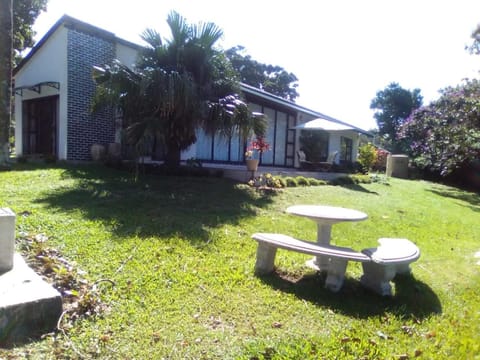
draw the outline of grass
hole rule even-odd
[[[480,359],[480,276],[474,253],[480,250],[478,223],[480,204],[480,195],[429,182],[394,179],[381,183],[289,188],[266,197],[245,185],[239,185],[223,179],[145,176],[135,183],[131,174],[94,166],[77,166],[18,164],[12,171],[0,173],[0,206],[12,208],[17,214],[17,232],[47,235],[49,245],[60,250],[64,257],[76,264],[92,282],[102,279],[113,281],[100,283],[102,298],[111,308],[105,315],[77,321],[65,335],[59,332],[11,349],[0,350],[0,358],[62,359],[67,358],[133,359],[405,359]],[[256,231],[279,232],[306,239],[316,239],[316,227],[310,220],[284,214],[285,207],[300,203],[336,205],[358,209],[370,215],[367,221],[334,225],[332,235],[334,243],[359,249],[374,246],[378,237],[405,237],[415,242],[422,251],[421,259],[412,265],[413,276],[395,279],[395,295],[391,298],[382,298],[362,288],[358,280],[362,271],[359,263],[348,264],[346,284],[337,295],[323,289],[323,278],[304,266],[308,256],[280,250],[277,255],[277,272],[271,276],[257,277],[253,274],[256,246],[250,235]]]

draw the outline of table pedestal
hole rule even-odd
[[[332,225],[323,223],[317,223],[317,244],[321,246],[328,245],[330,244]],[[318,271],[328,271],[330,259],[326,256],[317,256],[312,259],[306,262],[307,266]]]

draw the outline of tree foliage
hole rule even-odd
[[[292,73],[288,72],[280,66],[264,64],[252,59],[250,55],[244,55],[246,49],[242,46],[237,46],[229,49],[225,52],[227,57],[231,62],[234,68],[240,74],[240,80],[244,83],[271,93],[278,96],[286,99],[293,102],[299,95],[297,91],[298,83],[297,77]]]
[[[19,63],[21,51],[33,46],[33,39],[34,33],[32,29],[33,24],[40,12],[46,10],[46,5],[48,0],[24,0],[20,1],[2,0],[0,2],[0,163],[5,164],[9,155],[9,147],[11,100],[11,85],[12,67]]]
[[[404,149],[402,142],[397,139],[397,134],[403,123],[408,118],[412,111],[418,108],[422,105],[423,98],[420,94],[420,89],[415,89],[412,91],[404,89],[397,83],[391,83],[383,90],[377,92],[376,96],[371,103],[370,108],[375,110],[374,117],[377,123],[379,131],[379,135],[384,138],[384,146],[389,150],[393,152],[402,152]]]
[[[415,110],[401,129],[399,136],[410,144],[409,152],[417,166],[423,169],[443,175],[447,175],[471,161],[480,158],[480,80],[466,80],[461,84],[455,87],[449,87],[442,90],[440,98],[429,105]]]
[[[164,145],[166,156],[166,164],[171,167],[179,166],[181,152],[196,142],[196,132],[199,127],[211,134],[219,131],[226,136],[231,136],[235,127],[244,129],[248,125],[250,130],[263,134],[267,125],[263,116],[251,113],[246,104],[236,94],[239,90],[236,73],[222,51],[215,48],[215,44],[222,37],[222,31],[214,23],[188,24],[182,16],[173,11],[168,16],[167,21],[172,34],[172,39],[162,39],[159,33],[152,29],[146,29],[142,36],[147,45],[140,54],[139,60],[135,69],[130,69],[116,60],[111,66],[95,69],[94,76],[98,84],[94,109],[106,104],[117,105],[122,112],[127,138],[131,143],[136,144],[148,137]],[[265,126],[257,126],[250,123],[252,119],[258,120]]]
[[[12,0],[2,0],[0,3],[0,165],[4,165],[7,161],[9,153],[9,140],[10,118],[11,85],[12,57]]]
[[[472,33],[471,37],[473,40],[470,46],[467,47],[467,49],[471,52],[469,53],[480,55],[480,23],[477,27]]]
[[[35,33],[32,28],[35,21],[42,11],[46,11],[48,0],[22,0],[20,1],[13,1],[13,47],[15,51],[14,61],[14,65],[18,64],[18,63],[21,58],[20,53],[26,49],[33,47],[34,43],[33,36],[34,38]]]

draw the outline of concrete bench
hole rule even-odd
[[[391,288],[390,281],[398,274],[410,273],[411,271],[409,264],[417,260],[420,256],[420,250],[416,245],[407,239],[391,238],[380,238],[378,241],[380,246],[376,248],[371,248],[362,250],[363,253],[370,257],[372,261],[362,264],[364,273],[361,279],[362,284],[367,287],[382,295],[391,295]]]
[[[274,262],[277,249],[279,248],[316,256],[321,256],[328,259],[328,267],[325,287],[335,292],[339,291],[343,283],[346,269],[348,261],[370,262],[371,260],[369,256],[349,248],[330,245],[319,245],[316,243],[296,239],[287,235],[270,233],[255,233],[251,237],[258,242],[257,254],[255,268],[256,274],[264,274],[272,272],[274,268]]]
[[[255,233],[251,237],[258,242],[257,254],[255,268],[255,274],[266,274],[273,271],[276,252],[278,248],[321,257],[328,260],[327,277],[324,286],[334,292],[338,292],[343,284],[348,261],[355,261],[362,262],[364,274],[361,279],[362,284],[382,295],[391,295],[391,289],[390,282],[396,274],[410,271],[409,264],[419,258],[421,252],[413,243],[406,239],[391,239],[383,238],[379,240],[380,246],[376,248],[371,248],[358,252],[350,248],[330,245],[318,245],[317,243],[296,239],[287,235],[271,233]]]

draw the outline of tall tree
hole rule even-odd
[[[15,51],[14,60],[14,65],[17,65],[21,58],[21,52],[28,48],[34,47],[34,38],[35,33],[32,28],[35,21],[42,11],[46,11],[48,0],[22,0],[13,2],[13,47]]]
[[[20,1],[4,0],[0,0],[0,163],[4,164],[8,161],[9,153],[9,141],[11,118],[11,89],[12,67],[16,65],[20,59],[20,53],[27,48],[32,47],[34,43],[33,39],[34,33],[32,26],[41,11],[46,10],[46,5],[48,0],[24,0]]]
[[[196,142],[196,130],[203,127],[208,133],[213,133],[220,129],[228,136],[234,127],[249,124],[243,120],[251,118],[263,118],[248,111],[246,104],[233,94],[239,91],[236,73],[222,52],[214,47],[222,35],[222,31],[213,23],[189,25],[184,18],[174,11],[166,18],[172,34],[172,39],[164,40],[156,30],[148,29],[141,36],[148,46],[141,52],[136,68],[132,70],[118,62],[103,69],[97,68],[94,76],[99,85],[96,98],[96,108],[106,103],[114,104],[121,109],[129,141],[136,144],[148,135],[163,144],[165,148],[167,166],[174,167],[179,165],[181,152]]]
[[[393,82],[387,86],[384,90],[378,91],[375,98],[371,102],[370,108],[376,110],[373,117],[376,119],[379,131],[379,135],[383,137],[385,142],[387,149],[395,153],[404,151],[401,140],[397,139],[397,134],[401,127],[412,111],[422,106],[423,98],[420,94],[420,89],[415,89],[412,91],[404,89],[397,83]]]
[[[264,64],[252,59],[250,55],[244,55],[246,49],[242,46],[237,46],[229,49],[225,52],[227,57],[231,62],[236,71],[240,74],[240,80],[244,83],[261,89],[288,100],[294,101],[299,95],[296,89],[298,86],[298,79],[294,74],[288,72],[280,66]]]
[[[0,165],[3,165],[7,163],[9,155],[9,140],[10,118],[11,90],[12,62],[12,49],[13,9],[13,0],[1,0],[0,3]]]

